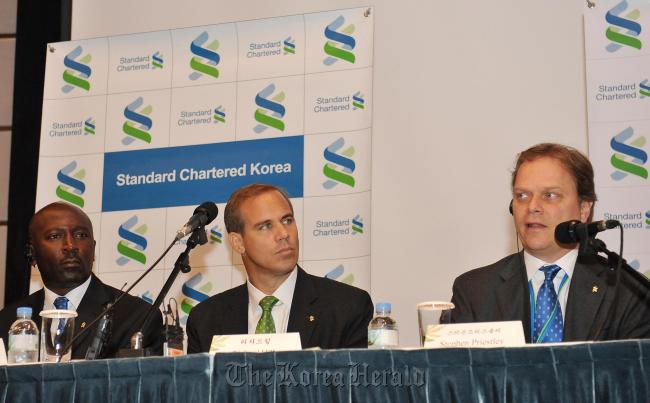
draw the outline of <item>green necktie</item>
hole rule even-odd
[[[262,309],[262,314],[256,327],[256,334],[272,333],[276,333],[275,325],[272,314],[272,309],[275,304],[280,300],[273,296],[265,296],[259,303]]]

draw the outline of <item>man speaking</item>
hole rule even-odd
[[[291,203],[286,194],[276,187],[263,184],[253,184],[240,189],[232,194],[225,208],[224,220],[232,248],[242,256],[248,280],[245,284],[211,297],[192,308],[187,323],[188,353],[208,352],[213,335],[299,332],[303,348],[316,347],[327,349],[340,348],[367,347],[367,326],[372,317],[373,305],[367,292],[333,280],[310,275],[297,265],[299,253],[298,233]]]
[[[577,243],[562,244],[555,240],[555,229],[558,224],[571,220],[578,220],[583,223],[591,222],[596,199],[593,169],[587,157],[574,149],[563,145],[546,143],[535,146],[519,154],[512,177],[512,200],[510,206],[517,235],[523,246],[523,251],[506,257],[494,264],[465,273],[454,280],[452,301],[456,306],[451,315],[451,322],[522,321],[527,341],[534,343],[594,340],[607,340],[650,337],[650,295],[647,288],[625,271],[621,272],[618,295],[615,290],[616,273],[609,268],[605,259],[595,254],[579,255]]]

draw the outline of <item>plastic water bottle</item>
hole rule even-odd
[[[399,344],[398,329],[397,322],[390,316],[391,312],[391,304],[386,302],[376,303],[376,312],[375,316],[370,322],[368,330],[368,340],[369,348],[396,348]]]
[[[8,338],[9,349],[8,350],[8,363],[29,363],[38,361],[39,335],[39,331],[34,321],[31,320],[32,312],[32,307],[19,307],[17,310],[17,319],[9,329]]]

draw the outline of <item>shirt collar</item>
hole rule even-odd
[[[68,306],[68,310],[77,310],[89,286],[92,276],[89,276],[87,280],[83,283],[70,291],[64,296],[69,300]],[[54,300],[60,296],[46,287],[44,287],[44,309],[56,309],[54,305]]]
[[[576,248],[571,250],[555,262],[546,262],[533,256],[526,251],[524,251],[524,258],[528,279],[532,279],[533,277],[538,271],[540,267],[554,264],[557,265],[571,278],[578,255],[578,249]]]
[[[276,305],[290,304],[292,300],[297,278],[297,270],[295,266],[291,273],[272,295],[279,299],[279,301]],[[247,286],[249,298],[249,304],[252,306],[258,306],[260,301],[267,295],[258,289],[249,281],[247,281]]]

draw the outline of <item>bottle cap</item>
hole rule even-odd
[[[31,307],[18,307],[16,312],[18,317],[26,317],[31,318],[33,311]]]
[[[378,313],[383,312],[390,313],[391,311],[391,304],[387,302],[381,302],[376,304],[376,312]]]

